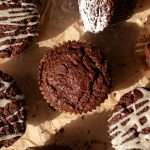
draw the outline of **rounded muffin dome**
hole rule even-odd
[[[110,78],[108,70],[107,60],[102,56],[100,49],[93,46],[85,43],[78,42],[72,41],[74,42],[68,42],[63,44],[58,47],[56,47],[43,57],[40,64],[39,77],[39,83],[42,94],[49,104],[56,109],[60,111],[64,111],[74,113],[81,113],[90,111],[94,109],[101,103],[106,99],[110,89]]]

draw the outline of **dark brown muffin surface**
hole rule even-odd
[[[22,93],[18,88],[15,81],[8,75],[0,71],[0,147],[5,146],[7,147],[8,146],[12,145],[18,138],[22,136],[25,131],[25,118],[24,101],[24,97]]]
[[[106,99],[110,88],[110,79],[108,71],[107,61],[102,55],[99,49],[90,45],[84,43],[74,42],[69,42],[55,48],[56,49],[51,51],[46,55],[45,55],[40,64],[40,77],[39,81],[41,90],[44,97],[51,106],[60,111],[63,111],[77,113],[88,112],[95,108]]]
[[[38,36],[39,20],[39,12],[38,8],[39,4],[39,0],[0,0],[0,58],[8,58],[16,55],[21,53],[29,44],[34,38]]]
[[[150,149],[150,91],[144,88],[137,88],[127,93],[121,97],[119,102],[116,106],[112,115],[108,122],[109,124],[109,133],[112,141],[112,145],[115,150],[146,150]]]

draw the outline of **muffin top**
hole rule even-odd
[[[108,68],[107,61],[101,53],[100,49],[85,43],[78,42],[72,41],[74,42],[68,42],[64,44],[54,48],[54,50],[49,51],[49,53],[42,58],[40,65],[40,74],[39,78],[40,89],[44,97],[51,106],[60,111],[63,111],[75,113],[81,113],[90,111],[95,108],[106,99],[110,89],[110,81],[109,72]]]

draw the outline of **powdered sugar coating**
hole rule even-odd
[[[111,16],[113,15],[113,1],[111,0],[79,0],[79,8],[81,16],[84,26],[85,30],[91,32],[96,33],[100,31],[103,31],[109,24],[111,20]]]

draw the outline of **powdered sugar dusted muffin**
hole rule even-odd
[[[112,16],[114,12],[114,8],[113,10],[114,5],[114,1],[112,0],[78,0],[79,2],[79,8],[82,20],[86,31],[97,33],[97,32],[102,31],[110,24]]]
[[[108,122],[109,122],[109,133],[112,141],[112,145],[115,150],[149,150],[150,148],[150,91],[144,88],[138,88],[131,91],[124,95],[120,98],[120,101],[116,106],[112,115]]]
[[[24,101],[24,97],[22,93],[18,88],[15,81],[8,75],[0,71],[0,147],[4,146],[6,147],[12,145],[18,138],[22,136],[25,131],[25,120]]]
[[[0,58],[9,58],[16,55],[21,53],[33,39],[34,38],[38,36],[39,18],[39,9],[38,11],[39,0],[0,0]]]
[[[102,31],[107,27],[112,24],[119,22],[128,18],[131,16],[136,5],[136,0],[97,0],[78,0],[79,4],[79,9],[82,21],[83,21],[84,26],[85,30],[90,32],[95,33]]]

